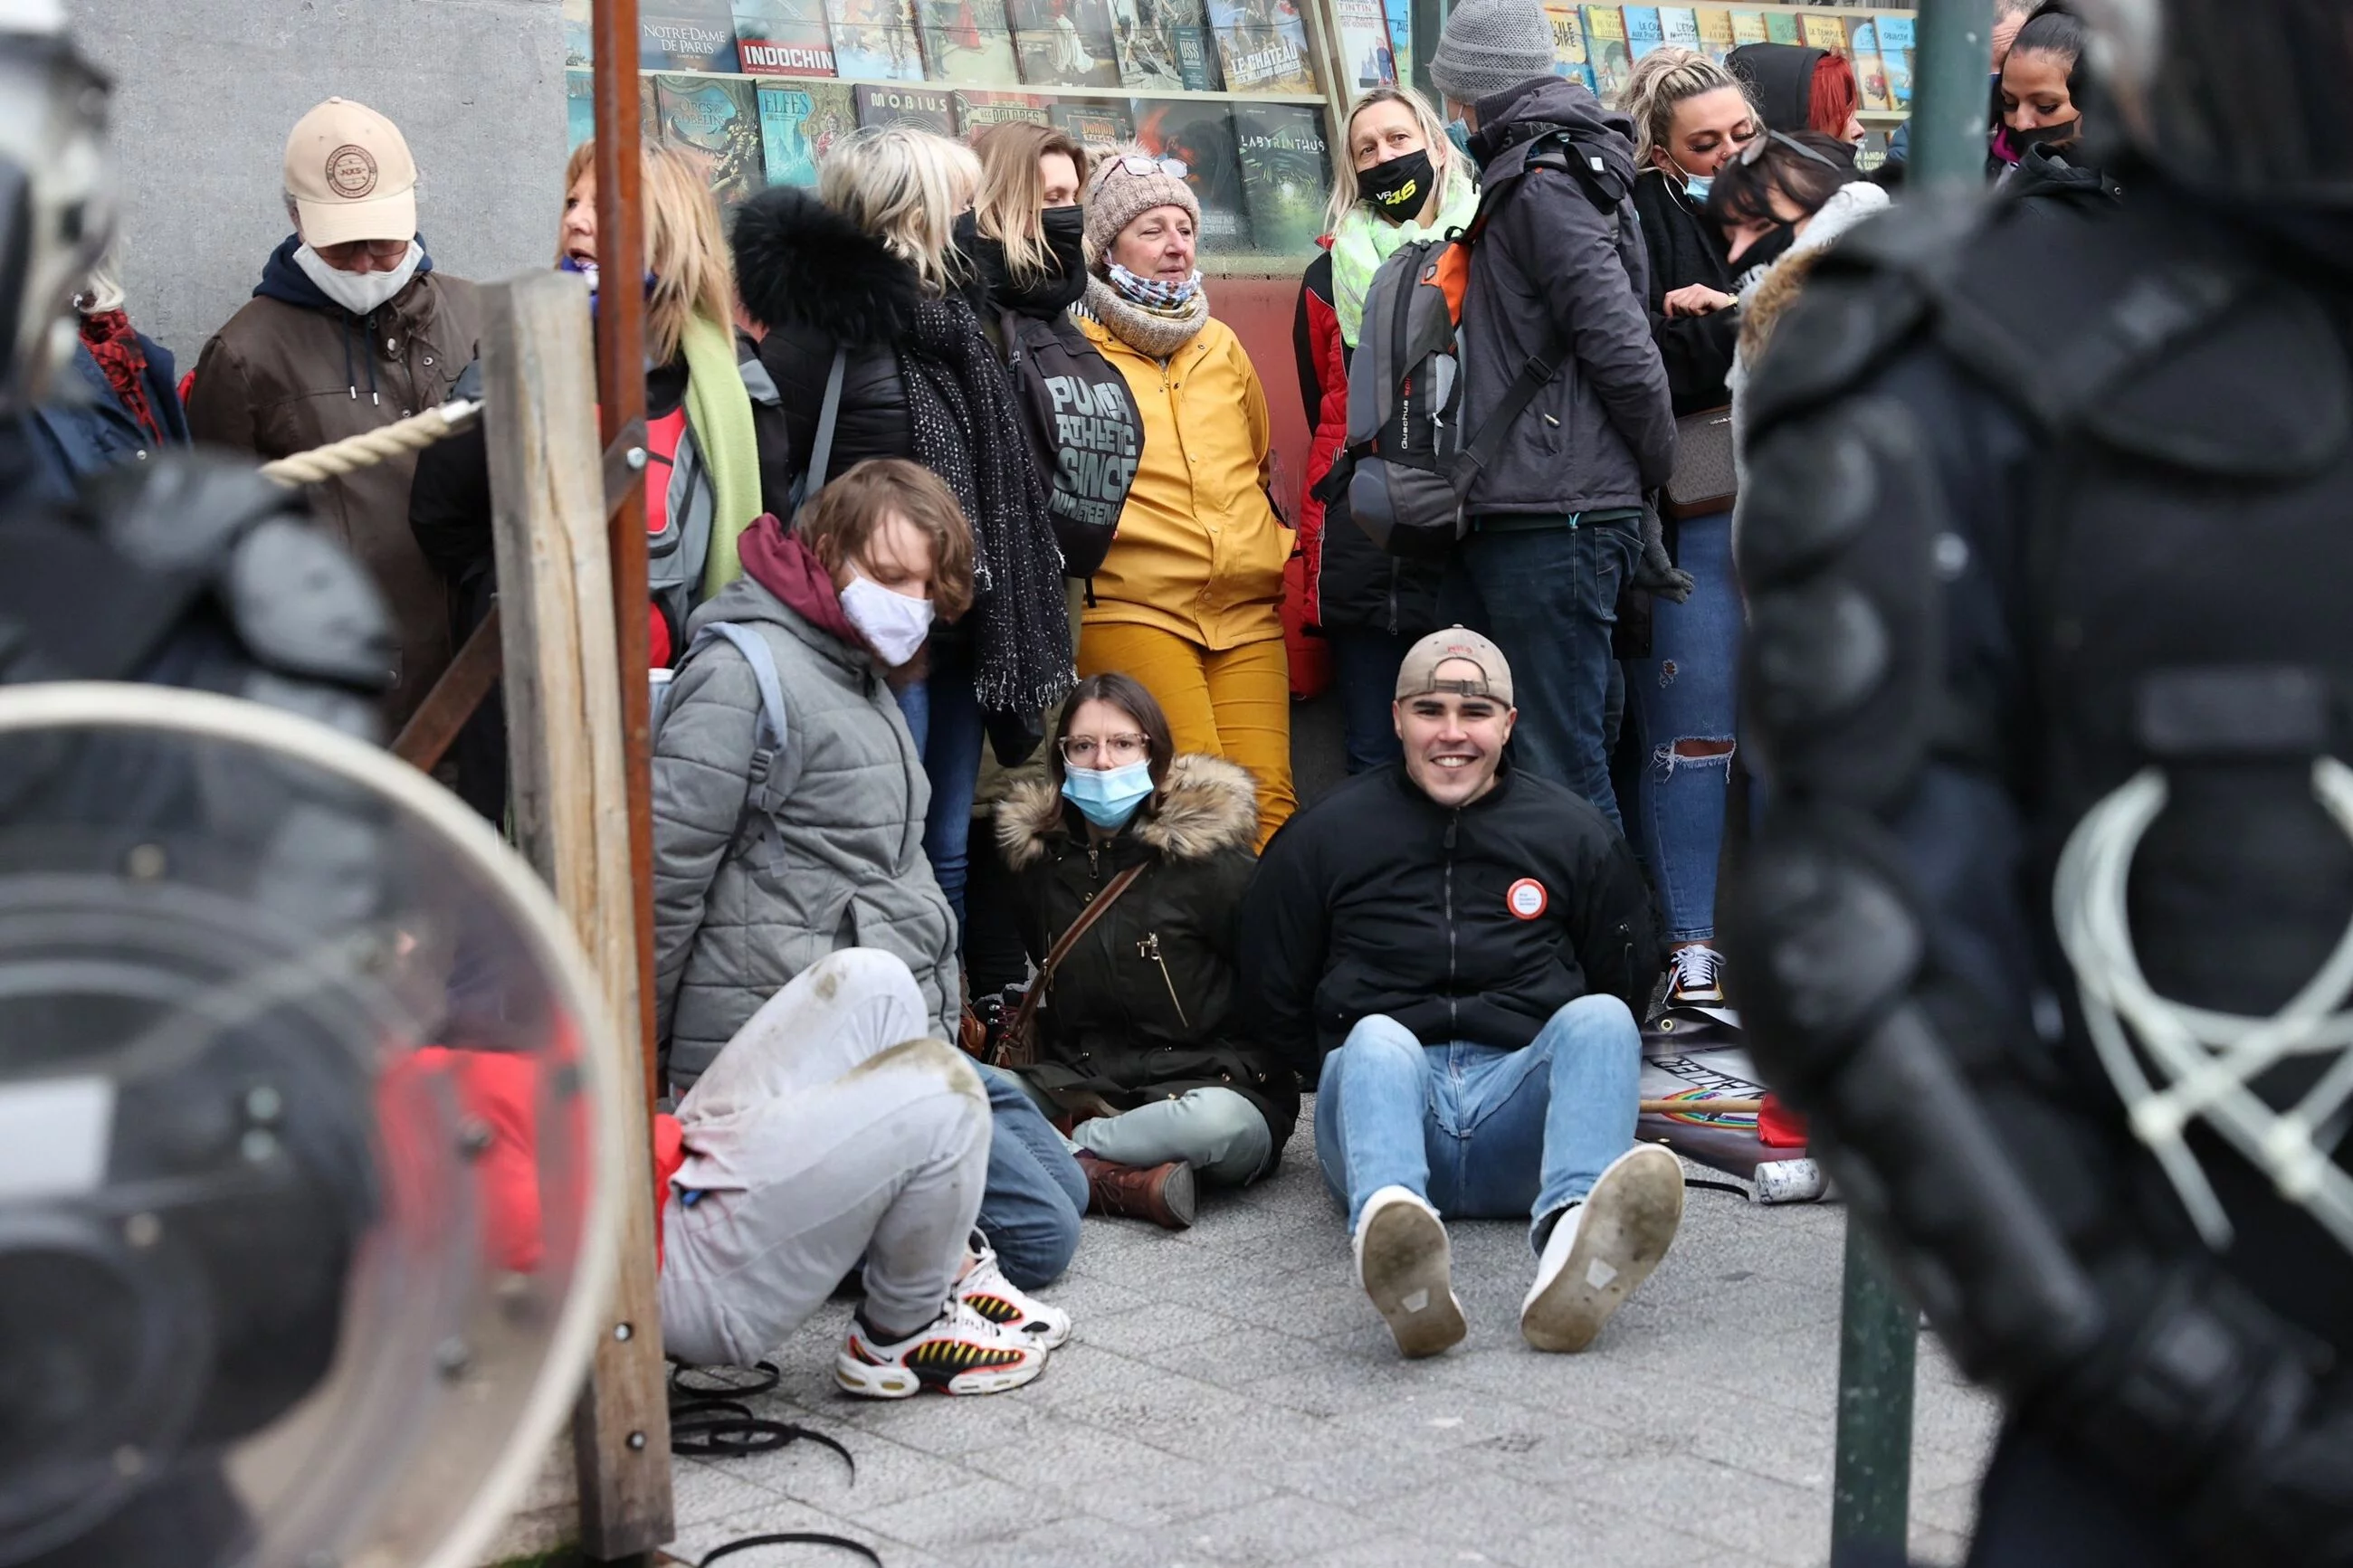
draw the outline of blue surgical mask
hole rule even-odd
[[[1467,155],[1470,152],[1469,141],[1470,132],[1466,122],[1458,117],[1448,121],[1445,127],[1446,134],[1454,146]]]
[[[1703,205],[1709,200],[1715,176],[1691,174],[1669,153],[1668,160],[1677,173],[1683,176],[1685,192],[1693,202]]]
[[[1148,759],[1108,770],[1072,769],[1066,772],[1060,793],[1090,823],[1107,831],[1123,828],[1154,791]]]

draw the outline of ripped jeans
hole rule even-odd
[[[1678,563],[1695,577],[1695,590],[1683,605],[1654,600],[1651,658],[1625,661],[1628,708],[1643,763],[1638,800],[1632,812],[1635,847],[1661,891],[1672,942],[1712,941],[1718,860],[1722,844],[1727,785],[1736,748],[1736,690],[1743,622],[1731,552],[1730,512],[1681,521]]]

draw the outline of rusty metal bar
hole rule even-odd
[[[441,761],[462,729],[498,684],[503,667],[499,606],[493,603],[487,616],[472,633],[398,734],[392,747],[395,755],[419,770],[430,773]]]

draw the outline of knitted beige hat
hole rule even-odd
[[[1124,142],[1098,153],[1085,189],[1085,240],[1089,255],[1099,261],[1108,257],[1112,243],[1124,227],[1147,209],[1164,205],[1179,206],[1191,216],[1198,230],[1200,219],[1198,201],[1180,173],[1182,163],[1153,154],[1138,142]]]

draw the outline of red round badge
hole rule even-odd
[[[1514,916],[1524,921],[1533,921],[1542,917],[1548,906],[1548,896],[1542,883],[1531,878],[1525,878],[1512,883],[1506,893],[1506,906]]]

